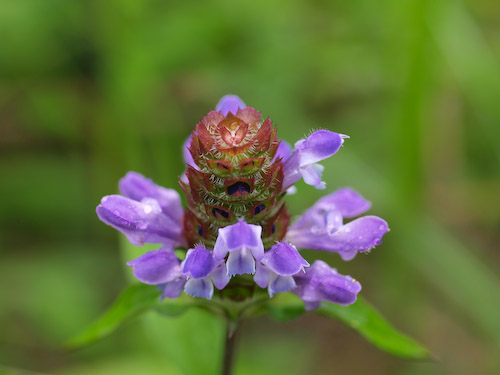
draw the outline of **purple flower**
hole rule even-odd
[[[282,162],[285,163],[288,158],[292,155],[292,149],[291,145],[287,142],[283,140],[281,140],[276,153],[274,160],[278,159],[276,158],[281,158]]]
[[[131,266],[135,277],[140,281],[146,284],[157,285],[162,291],[162,298],[176,298],[181,294],[186,280],[182,275],[181,264],[172,247],[165,246],[157,250],[150,251],[131,261],[127,262],[127,265]]]
[[[184,289],[185,285],[187,281],[185,276],[182,275],[168,283],[158,285],[158,287],[162,292],[161,299],[168,298],[173,299],[179,297],[182,293]]]
[[[228,275],[223,261],[214,259],[212,251],[200,246],[198,246],[193,249],[188,250],[185,261],[183,263],[183,273],[188,279],[184,288],[185,292],[196,297],[200,297],[208,299],[212,298],[214,291],[213,285],[218,289],[223,289],[229,283],[230,279]]]
[[[286,239],[298,247],[305,249],[325,250],[339,253],[344,260],[352,260],[358,252],[368,251],[382,242],[382,238],[389,230],[386,222],[381,218],[374,216],[365,216],[343,225],[343,218],[350,218],[366,211],[370,207],[370,203],[357,193],[350,189],[341,189],[321,199],[311,208],[304,213],[288,230]]]
[[[345,305],[351,304],[355,302],[358,294],[361,289],[361,284],[349,276],[345,276],[338,274],[336,270],[331,268],[324,261],[316,260],[310,268],[306,269],[304,273],[298,273],[293,277],[297,286],[292,292],[299,296],[305,303],[307,311],[320,307],[321,301],[326,301],[338,304]]]
[[[251,274],[255,273],[255,259],[260,260],[264,255],[264,249],[261,237],[262,229],[260,226],[247,224],[243,219],[237,223],[220,229],[218,235],[214,248],[214,257],[217,259],[223,259],[229,253],[227,261],[227,272],[229,275],[246,274]]]
[[[320,189],[325,189],[326,185],[321,179],[321,177],[324,167],[316,163],[333,155],[339,150],[343,143],[343,141],[347,136],[326,130],[320,130],[313,133],[306,138],[296,142],[294,152],[284,161],[284,176],[283,189],[285,190],[297,182],[302,177],[306,183]]]
[[[180,262],[177,258],[174,251],[171,247],[164,246],[158,250],[150,251],[131,261],[127,262],[127,265],[132,267],[134,276],[140,281],[146,284],[155,285],[166,283],[172,281],[182,275]]]
[[[174,220],[163,212],[157,200],[152,198],[144,198],[140,202],[120,195],[111,195],[102,198],[101,203],[96,210],[98,217],[105,223],[125,234],[129,241],[134,245],[141,246],[145,243],[156,243],[174,246],[182,245],[185,241],[182,234],[182,226],[180,221]]]
[[[180,221],[182,218],[184,211],[182,207],[180,195],[174,190],[165,188],[157,185],[151,180],[136,172],[131,171],[126,174],[119,182],[120,193],[124,196],[137,201],[141,201],[146,198],[152,198],[156,200],[161,208],[163,213],[168,216],[173,220]]]
[[[267,287],[270,297],[277,293],[289,291],[295,288],[296,284],[292,276],[304,272],[304,267],[308,267],[309,263],[302,257],[294,246],[281,242],[273,246],[270,250],[266,252],[260,262],[257,262],[257,266],[254,280],[259,286],[263,288]]]
[[[296,249],[311,249],[337,252],[345,260],[350,260],[359,252],[366,252],[380,243],[388,228],[386,221],[376,216],[364,216],[346,223],[345,220],[361,215],[370,208],[370,202],[351,189],[341,189],[320,199],[290,226],[284,197],[294,189],[294,185],[301,177],[308,184],[324,190],[325,184],[321,179],[324,167],[317,163],[333,155],[339,150],[347,136],[326,130],[320,130],[297,142],[293,150],[288,143],[277,138],[277,131],[269,118],[262,121],[260,112],[246,106],[239,97],[227,94],[197,125],[195,130],[182,146],[187,170],[180,178],[180,185],[187,197],[187,209],[182,209],[180,195],[174,190],[162,187],[138,173],[129,171],[119,182],[120,195],[105,196],[96,209],[98,217],[105,223],[122,232],[132,244],[156,243],[163,245],[157,250],[150,251],[127,263],[137,279],[143,283],[157,286],[162,292],[162,298],[176,298],[184,291],[192,296],[211,299],[216,289],[224,289],[234,275],[252,274],[256,284],[267,290],[271,298],[277,293],[291,291],[304,300],[307,309],[317,308],[322,301],[344,304],[352,304],[361,288],[360,284],[349,276],[342,276],[322,261],[316,261],[311,267]],[[182,262],[177,258],[174,248],[191,246]]]
[[[223,97],[222,97],[216,106],[216,110],[222,112],[222,115],[225,116],[230,112],[235,116],[238,111],[238,109],[242,109],[246,108],[246,106],[243,102],[238,96],[234,95],[227,95]]]

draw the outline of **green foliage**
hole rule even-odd
[[[430,353],[428,349],[407,336],[401,333],[396,329],[372,306],[362,298],[358,296],[358,300],[354,304],[347,306],[338,305],[327,302],[323,302],[319,308],[313,311],[321,315],[338,320],[351,328],[363,336],[371,343],[380,349],[393,355],[411,359],[430,359]],[[297,297],[289,293],[277,295],[266,304],[266,310],[272,318],[280,322],[292,320],[302,315],[305,311],[303,302]]]
[[[123,291],[111,308],[107,311],[96,321],[85,330],[67,342],[67,347],[76,348],[89,344],[106,336],[113,332],[123,323],[142,314],[158,304],[159,297],[161,293],[158,289],[153,286],[142,284],[135,284]]]
[[[161,345],[176,361],[180,367],[188,367],[188,373],[196,374],[200,368],[213,367],[214,372],[218,357],[210,356],[201,362],[188,358],[195,345],[203,348],[199,341],[213,341],[212,334],[206,336],[207,326],[218,326],[214,330],[220,329],[219,335],[226,331],[217,322],[221,314],[227,318],[237,320],[244,316],[256,316],[266,312],[274,319],[281,322],[295,319],[305,313],[304,304],[300,299],[291,293],[279,294],[273,298],[239,303],[215,301],[212,303],[182,295],[178,299],[159,301],[160,292],[152,286],[143,284],[136,284],[127,288],[108,311],[84,331],[68,342],[68,346],[74,348],[83,346],[105,337],[115,331],[122,324],[151,310],[158,312],[166,318],[176,318],[165,323],[156,316],[149,315],[148,326],[154,321],[154,336],[158,337],[158,329],[166,331],[160,337],[168,337],[168,340],[162,340]],[[322,315],[339,320],[361,334],[370,342],[382,350],[394,355],[408,358],[419,359],[429,358],[429,351],[391,326],[371,305],[359,297],[357,302],[349,306],[342,306],[324,302],[316,312]],[[187,312],[190,307],[202,307],[203,311],[191,312],[182,318],[177,318]]]
[[[222,320],[200,309],[190,309],[180,317],[168,318],[153,311],[142,316],[143,326],[134,326],[88,349],[67,355],[53,344],[83,325],[109,301],[131,273],[118,258],[117,233],[98,222],[94,210],[103,195],[117,192],[117,180],[132,168],[173,189],[184,169],[180,147],[200,117],[225,93],[237,94],[277,122],[279,137],[293,143],[313,128],[323,127],[351,135],[340,153],[326,163],[327,192],[342,186],[353,187],[373,202],[373,213],[386,218],[392,228],[383,244],[369,255],[344,264],[334,254],[327,260],[342,273],[361,279],[364,296],[374,296],[399,317],[400,326],[419,332],[442,362],[426,365],[391,360],[388,356],[366,356],[362,364],[342,361],[343,351],[326,355],[319,350],[325,342],[311,343],[306,372],[337,373],[375,373],[448,374],[499,373],[500,317],[500,282],[496,271],[499,213],[498,207],[500,114],[499,33],[500,2],[493,0],[286,1],[203,2],[111,1],[20,0],[0,4],[0,127],[1,171],[0,198],[0,296],[0,363],[50,373],[113,374],[168,374],[182,350],[199,350],[194,337],[188,338],[189,328],[204,324],[209,328],[199,338],[218,357],[223,333]],[[288,353],[278,344],[279,333],[255,325],[256,348],[266,339],[265,355],[244,359],[254,366],[237,373],[288,372],[275,366],[274,357],[293,352],[303,343],[304,335],[294,336],[284,327],[282,341],[291,342]],[[302,186],[288,201],[291,214],[296,215],[324,193]],[[300,309],[284,310],[274,307],[267,312],[283,319],[294,318]],[[153,373],[153,352],[169,361]],[[122,257],[125,262],[146,251],[140,248]]]
[[[396,330],[377,310],[362,298],[358,297],[358,299],[354,304],[347,306],[343,306],[325,302],[318,308],[317,313],[328,317],[337,319],[355,330],[380,349],[397,356],[414,359],[426,359],[430,358],[430,354],[427,349],[412,339]]]

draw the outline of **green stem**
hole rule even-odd
[[[223,362],[222,371],[222,375],[231,375],[233,365],[235,349],[236,333],[237,325],[237,321],[227,318],[227,328],[225,341]]]

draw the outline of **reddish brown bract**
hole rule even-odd
[[[187,196],[188,206],[184,219],[184,230],[190,246],[200,242],[210,246],[214,244],[219,228],[232,224],[241,218],[250,223],[263,225],[263,238],[265,246],[270,246],[283,238],[288,223],[289,217],[282,199],[283,166],[280,159],[274,159],[279,143],[276,130],[268,118],[261,124],[261,114],[251,107],[239,109],[235,116],[230,112],[224,117],[221,112],[212,111],[200,121],[193,133],[189,150],[197,167],[189,165],[186,173],[187,183],[180,180],[180,185]]]

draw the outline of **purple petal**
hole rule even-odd
[[[283,140],[281,140],[274,158],[273,161],[279,158],[281,158],[281,159],[283,163],[290,157],[292,153],[292,149],[291,145],[287,142]]]
[[[321,231],[334,232],[343,225],[343,217],[354,217],[363,213],[370,208],[371,203],[365,199],[359,194],[348,188],[342,188],[320,199],[309,209],[294,223],[290,227],[290,231],[308,229],[316,234]]]
[[[227,273],[232,276],[239,274],[255,274],[255,260],[250,250],[246,248],[242,248],[242,249],[238,251],[234,251],[230,252],[227,261]]]
[[[299,158],[297,153],[293,153],[286,161],[284,164],[284,178],[282,186],[283,186],[283,190],[287,190],[287,189],[295,184],[302,176],[300,172]]]
[[[355,191],[349,188],[342,188],[322,198],[316,202],[314,206],[316,209],[329,210],[334,210],[340,212],[341,215],[346,218],[350,218],[361,215],[371,207],[371,203]]]
[[[156,200],[147,197],[140,202],[118,195],[112,195],[102,198],[101,203],[96,210],[98,217],[105,223],[125,234],[130,242],[135,245],[141,246],[145,243],[157,243],[177,245],[183,244],[184,240],[182,234],[182,226],[180,221],[175,221],[161,212],[161,209]]]
[[[259,262],[257,262],[256,265],[256,271],[254,276],[254,280],[258,286],[262,288],[266,288],[268,286],[272,276],[272,271],[270,271],[267,267],[263,265]]]
[[[268,289],[268,290],[270,297],[272,297],[277,293],[282,292],[286,292],[296,288],[296,284],[293,277],[291,276],[279,276],[279,275],[273,279],[270,283]]]
[[[201,279],[191,279],[186,282],[184,289],[186,293],[191,295],[197,297],[205,298],[209,300],[213,297],[214,289],[212,282],[206,278]]]
[[[293,153],[284,164],[284,173],[283,190],[287,189],[298,181],[302,176],[305,182],[320,189],[324,188],[325,184],[321,182],[321,177],[322,167],[317,166],[313,167],[314,164],[335,154],[343,144],[343,140],[346,136],[326,130],[320,130],[313,133],[308,137],[297,142]]]
[[[198,245],[196,248],[188,250],[185,261],[183,263],[183,267],[182,272],[192,278],[199,279],[207,277],[212,271],[216,265],[213,256],[212,251]]]
[[[332,233],[325,232],[319,233],[306,229],[300,230],[290,230],[287,234],[286,239],[298,247],[304,249],[324,250],[329,251],[338,252],[344,260],[351,260],[357,253],[369,250],[382,242],[382,238],[388,231],[388,224],[382,219],[375,216],[365,216],[340,227],[338,230]]]
[[[186,164],[191,166],[197,170],[199,170],[199,168],[195,163],[190,151],[189,152],[189,148],[191,145],[192,135],[190,135],[186,140],[183,145],[183,154],[184,160]]]
[[[264,249],[261,237],[262,229],[260,226],[247,224],[245,221],[241,220],[238,223],[219,229],[219,233],[214,248],[214,255],[216,259],[223,259],[228,252],[239,251],[245,249],[250,249],[254,257],[258,260],[260,260],[264,254]]]
[[[262,263],[275,273],[282,276],[288,276],[293,275],[304,269],[304,267],[308,267],[309,263],[302,257],[294,246],[283,242],[275,244],[269,251],[267,251],[261,261]]]
[[[298,153],[299,159],[299,164],[301,167],[319,162],[335,154],[339,150],[343,143],[343,138],[340,134],[326,130],[318,130],[305,139],[298,141],[295,145],[295,149],[294,153]]]
[[[318,209],[315,205],[300,216],[298,220],[290,226],[286,237],[294,238],[296,233],[300,236],[304,233],[310,233],[317,235],[324,233],[330,233],[334,232],[343,225],[343,220],[340,212],[332,210],[328,211],[322,209]],[[291,242],[295,244],[292,240]]]
[[[211,277],[214,284],[216,288],[220,290],[224,288],[229,282],[230,281],[230,277],[226,271],[226,267],[224,263],[222,263],[211,273]]]
[[[243,102],[238,96],[234,95],[227,95],[223,97],[222,97],[218,103],[216,107],[216,110],[222,112],[223,116],[226,116],[230,111],[235,116],[239,108],[240,109],[246,108],[246,106]]]
[[[314,310],[320,307],[321,305],[321,301],[304,301],[305,306],[305,310],[308,311]]]
[[[169,282],[175,279],[181,275],[181,271],[180,262],[177,258],[172,248],[164,247],[159,250],[150,251],[131,261],[127,262],[127,265],[132,267],[133,273],[137,279],[146,284],[155,285]]]
[[[129,172],[119,181],[119,188],[122,195],[129,198],[137,201],[141,201],[145,198],[152,198],[156,200],[164,213],[165,214],[174,220],[180,221],[183,215],[183,210],[179,194],[174,189],[167,189],[157,185],[151,180],[136,172]]]
[[[330,268],[325,262],[319,261],[315,261],[313,265],[306,270],[305,274],[299,274],[294,277],[297,287],[292,291],[306,302],[306,308],[311,309],[319,306],[318,302],[323,301],[327,301],[338,304],[347,305],[356,301],[356,297],[361,289],[361,284],[349,276],[344,276],[337,273],[336,270]]]
[[[179,297],[182,293],[183,290],[186,283],[186,278],[181,276],[176,279],[165,284],[159,285],[160,289],[162,292],[161,299],[168,298],[172,299],[175,298]]]

